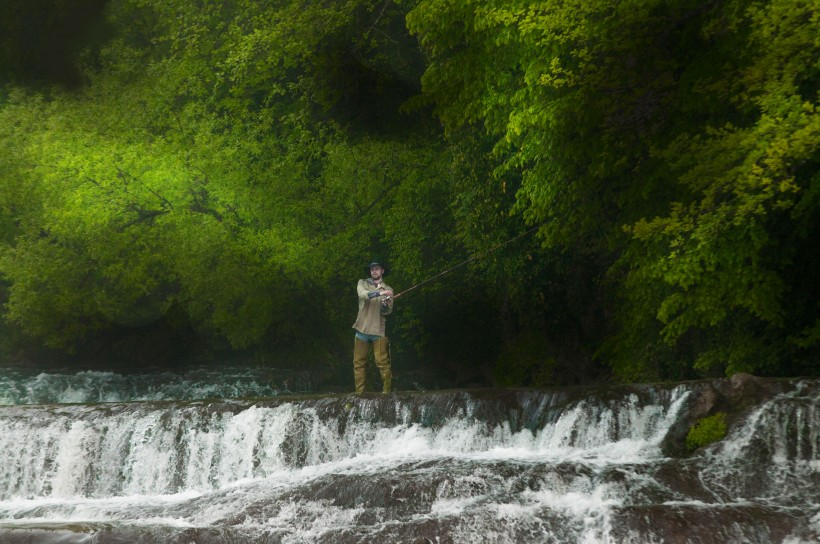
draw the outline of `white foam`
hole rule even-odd
[[[577,461],[594,464],[642,463],[660,456],[658,445],[668,423],[660,406],[639,406],[636,398],[630,398],[621,409],[630,415],[618,417],[613,409],[583,402],[564,412],[556,422],[534,432],[524,429],[513,433],[507,421],[493,426],[467,417],[452,417],[436,428],[413,423],[388,426],[349,416],[344,434],[339,434],[340,420],[320,418],[314,409],[287,403],[272,408],[252,406],[238,412],[207,413],[195,406],[182,406],[170,411],[161,407],[113,414],[79,407],[69,413],[53,415],[48,424],[33,418],[29,427],[25,422],[0,419],[0,462],[16,469],[12,474],[0,470],[0,483],[6,482],[11,495],[32,498],[43,496],[161,495],[186,490],[206,492],[243,480],[264,478],[281,470],[335,462],[349,458],[402,460],[435,456],[486,460]],[[21,443],[29,446],[23,453],[15,445]]]
[[[134,405],[121,410],[108,407],[14,408],[6,418],[0,411],[0,490],[7,492],[0,504],[0,518],[15,524],[121,521],[179,527],[208,527],[228,523],[285,533],[283,542],[321,540],[327,533],[359,523],[356,518],[369,508],[366,533],[375,535],[400,521],[379,519],[379,509],[352,504],[344,506],[302,495],[313,484],[324,489],[338,477],[341,481],[388,481],[399,469],[401,478],[418,478],[431,509],[410,514],[412,522],[447,518],[464,538],[485,532],[489,542],[511,542],[520,537],[522,525],[537,535],[547,518],[567,521],[574,542],[607,542],[612,513],[643,489],[658,489],[664,506],[714,507],[696,500],[671,501],[663,484],[654,481],[651,466],[665,461],[659,448],[687,394],[682,388],[666,402],[644,404],[632,395],[613,405],[591,400],[572,404],[555,421],[535,430],[514,430],[508,421],[494,425],[475,419],[470,405],[458,415],[429,427],[413,420],[413,410],[397,401],[395,411],[397,424],[379,422],[375,403],[358,405],[337,418],[319,415],[311,406],[288,402],[274,407],[234,404],[207,409],[204,404]],[[745,436],[735,436],[708,451],[709,459],[738,472],[728,452],[744,452],[750,442]],[[780,459],[785,450],[772,449],[774,468],[817,470],[817,459]],[[752,417],[750,433],[775,418]]]

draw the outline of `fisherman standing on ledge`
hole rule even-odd
[[[355,330],[354,359],[353,363],[355,388],[357,395],[365,391],[366,365],[370,344],[373,344],[374,357],[382,379],[384,393],[390,393],[392,388],[392,373],[390,360],[388,339],[386,335],[386,318],[393,310],[393,292],[391,287],[384,283],[383,277],[387,274],[387,268],[384,263],[374,259],[365,269],[366,279],[359,280],[357,285],[358,303],[359,308],[357,318],[353,326]]]

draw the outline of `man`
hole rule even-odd
[[[372,344],[376,363],[381,375],[384,393],[390,393],[392,388],[392,373],[389,352],[388,339],[386,335],[386,318],[393,310],[393,290],[382,280],[387,272],[386,265],[375,259],[365,269],[366,279],[359,280],[357,285],[358,303],[359,308],[357,318],[353,326],[356,331],[354,349],[354,374],[355,390],[357,394],[364,392],[365,387],[366,365],[370,344]]]

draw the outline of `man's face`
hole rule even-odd
[[[384,271],[383,267],[377,265],[375,266],[371,266],[370,269],[370,273],[371,277],[374,281],[378,281],[382,278],[383,272]]]

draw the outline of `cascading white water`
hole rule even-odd
[[[820,401],[816,390],[808,390],[805,383],[793,391],[776,398],[760,407],[741,425],[734,429],[728,439],[716,444],[707,452],[709,461],[703,470],[703,479],[708,482],[714,493],[726,501],[752,500],[802,508],[806,506],[804,499],[814,494],[815,500],[820,486]],[[754,467],[766,466],[766,470],[759,473],[756,478],[750,479],[746,475],[757,472]]]
[[[367,401],[357,401],[341,416],[321,418],[313,406],[289,402],[276,406],[221,404],[217,408],[198,403],[167,405],[163,404],[75,406],[70,408],[28,407],[0,412],[0,499],[111,497],[121,495],[162,495],[190,491],[200,492],[218,489],[244,480],[266,478],[280,471],[358,458],[461,456],[496,458],[582,459],[592,462],[636,462],[659,455],[658,444],[673,421],[686,394],[677,389],[668,405],[642,405],[634,394],[613,407],[581,401],[561,412],[555,423],[536,430],[512,430],[507,421],[490,424],[465,415],[470,403],[437,425],[427,427],[413,420],[411,408],[396,400],[397,422],[370,421]]]
[[[820,536],[820,493],[818,487],[820,396],[816,382],[804,382],[753,409],[726,439],[691,457],[670,457],[663,444],[684,416],[695,386],[630,388],[606,394],[520,391],[489,393],[445,392],[362,398],[350,396],[256,401],[150,402],[60,406],[11,406],[0,409],[0,542],[97,542],[411,542],[418,538],[444,542],[666,542],[674,532],[677,542],[776,542],[807,543]]]

